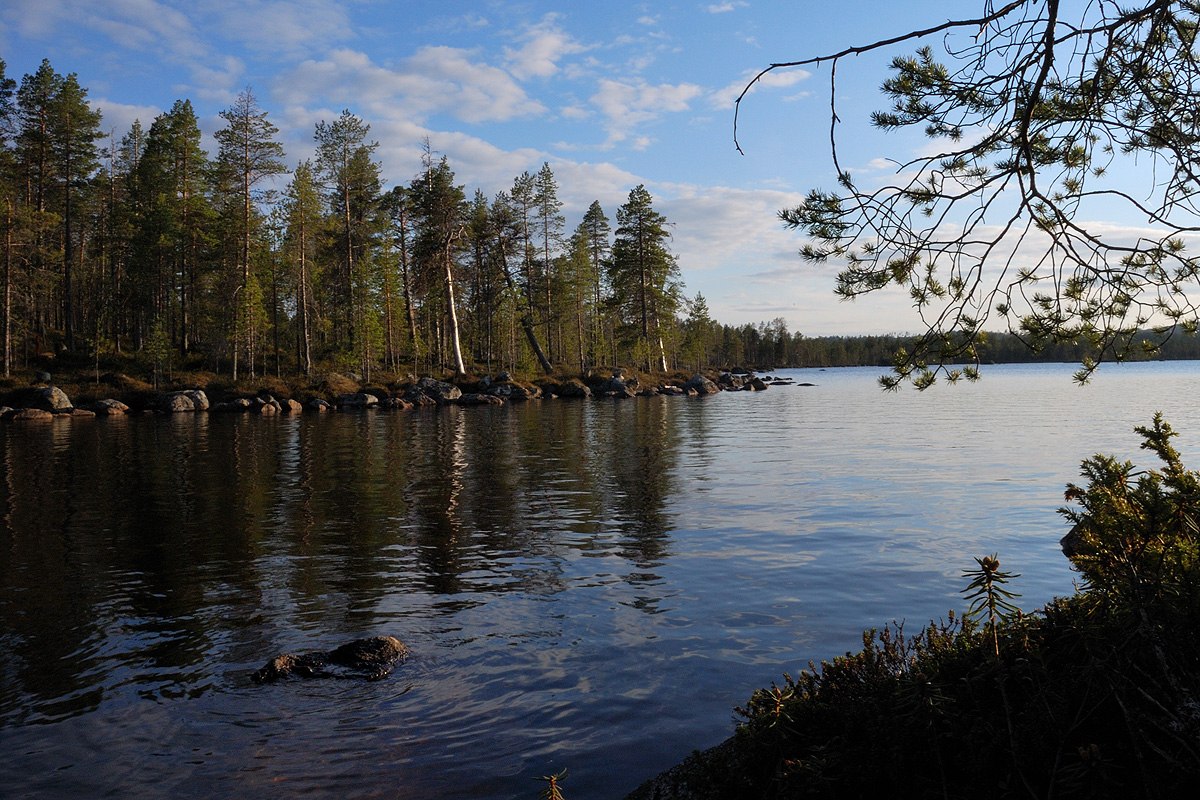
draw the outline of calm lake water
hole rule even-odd
[[[0,794],[16,797],[228,797],[535,798],[543,786],[535,778],[566,768],[565,794],[572,800],[620,797],[675,761],[732,734],[732,709],[785,672],[858,647],[862,629],[902,618],[917,626],[961,607],[962,572],[975,556],[998,552],[1028,610],[1072,589],[1072,575],[1056,544],[1067,528],[1055,511],[1082,458],[1101,451],[1150,465],[1132,429],[1162,409],[1190,466],[1200,467],[1200,363],[1104,366],[1090,387],[1073,386],[1070,365],[989,367],[979,384],[886,395],[874,387],[879,368],[780,373],[818,385],[693,398],[541,402],[512,407],[269,418],[200,414],[0,426]],[[351,638],[387,633],[409,644],[411,659],[382,682],[298,681],[256,687],[249,674],[278,652],[330,649]]]

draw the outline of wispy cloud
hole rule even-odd
[[[347,97],[374,114],[389,116],[397,114],[425,119],[435,114],[447,114],[466,123],[505,121],[545,113],[545,106],[530,97],[506,71],[475,60],[470,51],[444,46],[424,47],[394,69],[376,64],[364,53],[350,49],[333,50],[325,58],[305,60],[280,78],[274,88],[275,94],[289,105],[315,105],[327,100],[335,106],[345,104]]]
[[[591,101],[604,117],[609,143],[627,140],[637,126],[658,118],[665,114],[689,110],[691,101],[703,94],[702,87],[689,83],[652,85],[643,81],[627,82],[611,79],[601,79]]]
[[[551,77],[560,71],[560,62],[564,57],[581,53],[589,49],[561,28],[558,23],[558,14],[548,14],[536,25],[530,27],[520,36],[521,46],[517,48],[504,48],[508,70],[519,79]]]
[[[766,89],[776,89],[790,87],[802,82],[811,77],[812,73],[804,69],[793,68],[789,69],[777,69],[763,75],[747,92],[748,95]],[[755,76],[757,72],[747,72],[739,79],[711,93],[710,102],[714,108],[725,110],[731,109],[735,101]]]
[[[723,2],[706,5],[705,10],[711,14],[719,14],[728,13],[740,8],[748,7],[748,2]]]

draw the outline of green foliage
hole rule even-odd
[[[1163,468],[1135,472],[1133,463],[1098,454],[1082,462],[1082,473],[1089,483],[1084,487],[1068,484],[1065,499],[1079,504],[1079,509],[1062,508],[1059,512],[1075,525],[1065,541],[1073,564],[1084,575],[1087,590],[1114,607],[1142,607],[1186,595],[1195,596],[1200,588],[1200,544],[1198,538],[1200,519],[1200,476],[1182,466],[1181,457],[1169,441],[1178,434],[1156,413],[1151,427],[1138,427],[1134,430],[1143,437],[1142,448],[1157,454]]]
[[[1010,601],[1019,595],[1004,587],[1008,582],[1019,575],[1001,571],[998,556],[994,554],[981,558],[976,557],[977,569],[964,571],[964,576],[971,579],[963,592],[970,603],[967,613],[968,619],[985,619],[988,632],[992,637],[997,657],[999,655],[999,636],[998,629],[1000,624],[1020,614],[1020,609]]]

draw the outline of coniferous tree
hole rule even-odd
[[[314,135],[317,144],[315,169],[325,184],[331,214],[337,219],[338,237],[338,280],[340,299],[337,307],[345,310],[345,316],[337,321],[343,326],[347,348],[358,353],[360,367],[365,374],[370,370],[369,302],[371,281],[368,272],[374,239],[379,234],[380,166],[371,159],[379,143],[367,140],[371,126],[345,109],[333,123],[319,122]]]
[[[438,294],[444,304],[445,316],[434,320],[440,326],[444,322],[454,370],[458,374],[465,374],[466,369],[462,354],[456,298],[456,258],[465,244],[466,202],[464,188],[454,183],[455,176],[444,156],[435,164],[427,143],[424,158],[424,173],[414,180],[411,187],[416,233],[413,250],[418,281],[428,292]]]
[[[312,339],[315,305],[313,301],[313,268],[317,240],[321,224],[321,200],[311,161],[306,161],[299,164],[285,193],[283,204],[286,224],[285,244],[285,257],[292,267],[294,292],[296,355],[297,368],[306,375],[310,374],[313,364]]]
[[[76,257],[86,252],[76,239],[80,232],[79,215],[82,194],[90,190],[90,180],[99,166],[96,142],[103,136],[100,127],[101,114],[87,104],[87,91],[79,85],[76,75],[72,72],[62,80],[53,105],[54,122],[52,145],[58,166],[63,226],[62,281],[62,314],[65,347],[69,351],[75,351],[78,314],[75,285]]]
[[[585,213],[578,232],[586,237],[588,248],[592,281],[591,314],[591,340],[589,350],[589,359],[593,364],[599,361],[600,355],[605,352],[604,341],[606,322],[604,315],[605,299],[605,266],[611,252],[611,224],[598,200],[593,201]]]
[[[217,165],[222,180],[220,189],[231,201],[229,210],[237,209],[231,220],[235,227],[237,246],[234,272],[237,277],[229,298],[233,318],[228,328],[232,335],[232,377],[237,380],[239,351],[243,346],[249,358],[249,373],[254,375],[255,326],[258,304],[256,300],[261,290],[252,269],[256,237],[260,223],[255,207],[255,187],[262,179],[285,171],[283,147],[274,139],[279,130],[267,119],[268,113],[260,108],[251,88],[247,88],[240,93],[232,105],[219,114],[227,125],[214,134],[219,146]]]
[[[609,282],[613,290],[612,304],[621,317],[627,343],[635,360],[665,372],[667,365],[664,337],[666,325],[672,323],[679,304],[679,269],[675,258],[667,246],[670,235],[666,219],[653,208],[651,195],[642,184],[630,191],[627,202],[617,210],[618,227],[608,268]]]
[[[543,313],[546,333],[545,338],[548,358],[552,363],[562,358],[555,346],[556,311],[554,305],[557,277],[554,267],[556,255],[561,247],[565,220],[561,212],[562,203],[558,198],[557,182],[548,163],[544,163],[534,179],[533,191],[534,226],[536,231],[538,253],[536,273],[544,302]]]
[[[523,311],[521,315],[521,325],[529,345],[544,372],[550,375],[553,371],[553,366],[536,334],[537,316],[537,287],[535,271],[536,252],[534,243],[533,224],[537,194],[536,180],[530,173],[524,172],[514,180],[512,189],[508,196],[516,227],[516,251],[520,262],[519,280]],[[510,282],[512,273],[506,273]]]

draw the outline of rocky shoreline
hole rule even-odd
[[[623,399],[653,396],[703,396],[725,391],[764,391],[772,386],[812,386],[783,377],[757,374],[748,370],[723,371],[711,378],[697,372],[690,379],[667,379],[650,385],[617,369],[607,376],[591,374],[585,378],[543,379],[533,383],[514,380],[507,372],[455,384],[426,376],[386,387],[370,387],[323,396],[313,393],[302,399],[278,396],[265,388],[252,395],[232,395],[214,401],[202,387],[158,392],[135,391],[74,405],[70,397],[45,373],[36,374],[30,386],[10,391],[0,404],[0,421],[30,422],[140,414],[164,414],[201,412],[257,414],[261,416],[373,409],[384,410],[404,410],[424,407],[498,405],[544,399],[567,398]],[[96,382],[116,388],[134,382],[125,375],[108,374]]]

